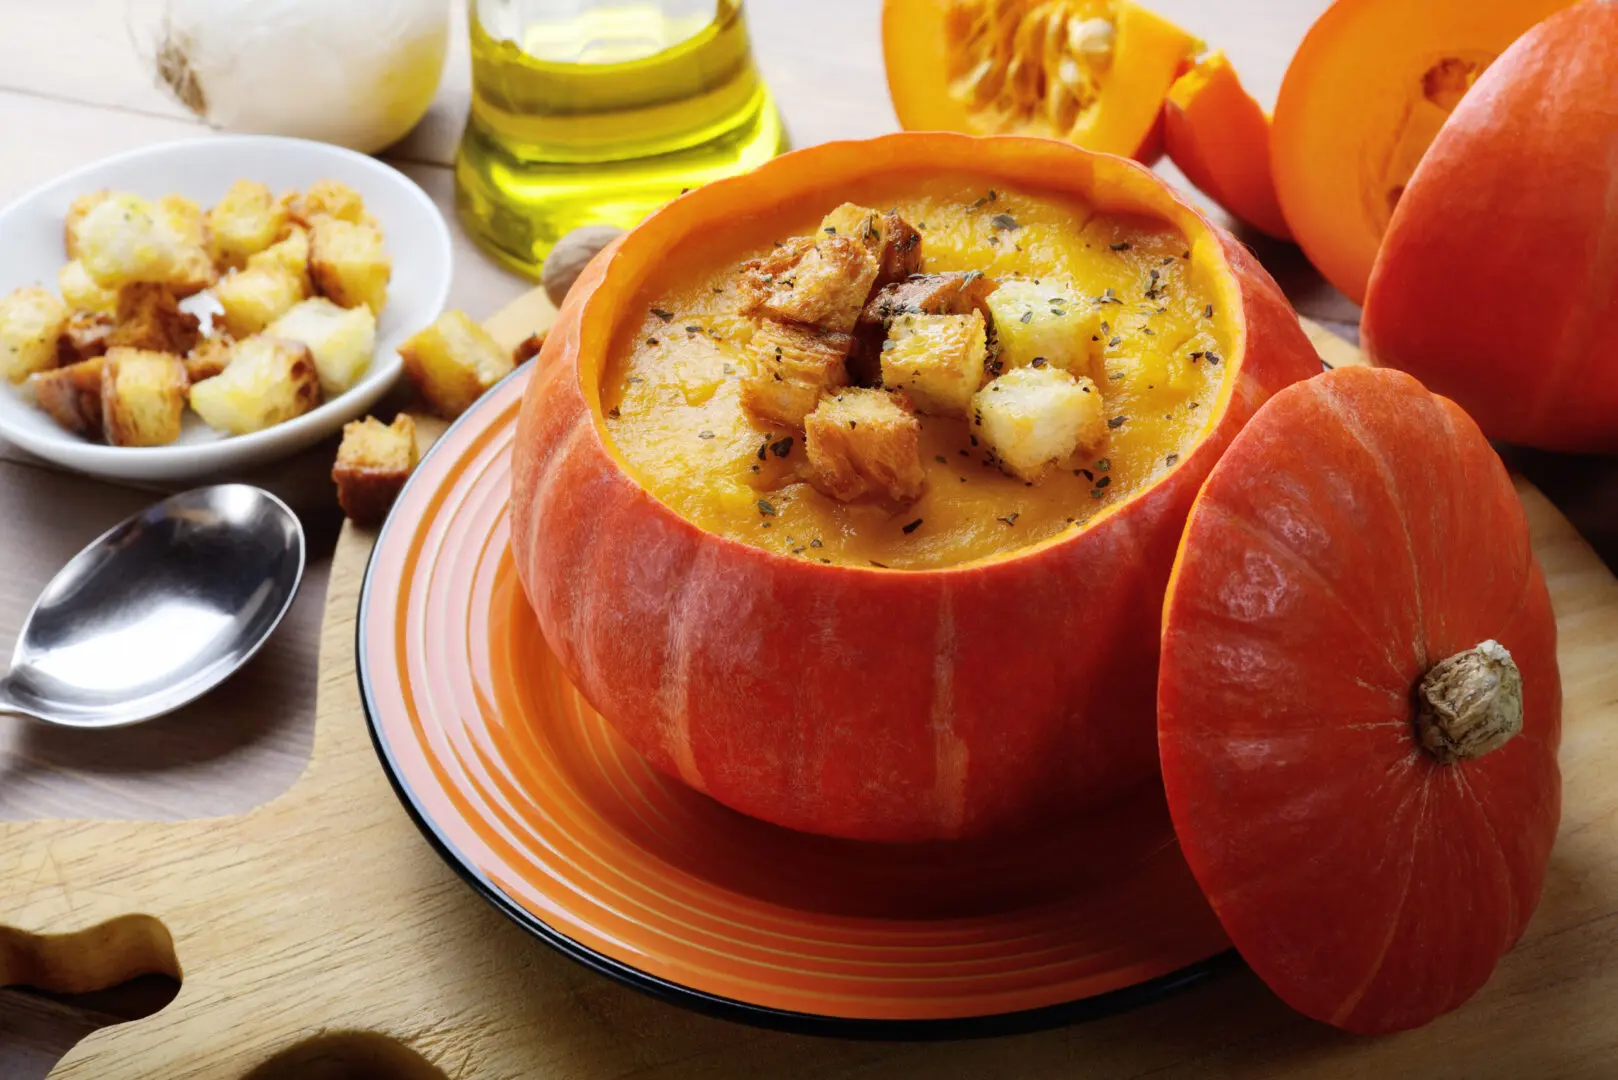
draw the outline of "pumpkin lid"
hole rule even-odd
[[[1159,687],[1159,743],[1168,803],[1186,858],[1232,941],[1255,972],[1287,1003],[1312,1017],[1355,1032],[1384,1032],[1417,1026],[1461,1004],[1479,988],[1523,931],[1539,896],[1560,813],[1559,743],[1561,699],[1553,615],[1521,505],[1503,465],[1465,412],[1398,371],[1343,368],[1288,387],[1263,406],[1214,468],[1189,516],[1166,601]]]

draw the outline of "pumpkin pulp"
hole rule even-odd
[[[1377,249],[1410,177],[1448,117],[1477,78],[1518,36],[1571,1],[1561,0],[1339,0],[1312,26],[1289,67],[1275,107],[1272,165],[1277,193],[1292,235],[1327,279],[1356,303],[1362,303]]]
[[[1094,339],[1095,379],[1110,416],[1107,440],[1095,452],[1079,452],[1031,483],[1002,472],[964,418],[922,416],[921,455],[927,483],[921,498],[905,505],[833,499],[800,479],[805,462],[802,434],[754,417],[741,405],[740,384],[754,362],[746,346],[755,322],[739,314],[738,266],[784,236],[811,234],[818,219],[710,249],[704,262],[685,262],[653,278],[641,294],[640,314],[621,328],[601,383],[601,405],[612,442],[640,484],[676,512],[705,530],[782,554],[829,563],[906,568],[948,567],[1003,555],[1083,525],[1162,475],[1197,440],[1214,409],[1228,342],[1227,321],[1210,301],[1214,292],[1177,229],[1143,217],[1096,213],[1078,203],[988,186],[963,176],[847,193],[865,206],[894,207],[921,232],[925,273],[980,271],[997,282],[1025,279],[1048,286],[1043,302],[1072,322],[1074,332]]]
[[[1194,36],[1129,0],[947,0],[885,0],[883,16],[884,53],[890,91],[901,124],[909,130],[938,129],[974,134],[1025,134],[1062,139],[1087,148],[1146,159],[1165,93],[1201,46]]]

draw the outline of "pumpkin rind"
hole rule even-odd
[[[1162,122],[1165,149],[1169,157],[1191,182],[1231,214],[1269,236],[1283,240],[1292,239],[1279,205],[1270,168],[1270,117],[1245,90],[1224,53],[1215,52],[1175,82],[1165,103]]]
[[[1501,462],[1463,411],[1399,372],[1343,368],[1286,389],[1264,407],[1217,464],[1191,512],[1165,605],[1158,727],[1164,780],[1181,848],[1243,958],[1283,1000],[1311,1017],[1357,1032],[1387,1032],[1420,1025],[1468,1000],[1523,931],[1539,897],[1560,813],[1560,690],[1553,615],[1520,503]],[[1443,765],[1416,740],[1414,691],[1429,669],[1491,639],[1507,649],[1522,677],[1522,730],[1471,759]]]
[[[1196,489],[1235,432],[1273,392],[1318,370],[1318,360],[1284,297],[1243,246],[1213,227],[1143,167],[1048,140],[931,133],[821,145],[784,156],[745,176],[710,184],[676,200],[595,259],[568,296],[527,391],[514,449],[512,505],[514,561],[545,635],[580,691],[651,764],[743,812],[796,829],[861,839],[920,840],[1022,828],[1080,811],[1152,778],[1156,770],[1153,734],[1158,609],[1182,523]],[[1230,368],[1207,433],[1162,479],[1079,530],[994,561],[944,570],[894,571],[795,560],[703,531],[649,495],[622,466],[603,432],[596,384],[619,319],[641,317],[636,292],[654,265],[729,217],[807,201],[833,206],[851,178],[953,171],[1090,199],[1101,209],[1133,209],[1171,221],[1187,236],[1194,257],[1214,267],[1215,302],[1232,319]]]
[[[1592,88],[1611,85],[1618,63],[1618,4],[1593,0],[1558,14],[1525,35],[1491,67],[1454,112],[1413,177],[1389,228],[1371,278],[1362,332],[1374,362],[1406,370],[1467,409],[1490,438],[1553,450],[1614,451],[1618,445],[1618,214],[1618,101]]]

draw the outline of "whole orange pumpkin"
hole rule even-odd
[[[1517,41],[1483,75],[1446,123],[1405,190],[1382,245],[1371,276],[1361,333],[1375,362],[1407,371],[1466,408],[1490,438],[1555,450],[1614,451],[1618,442],[1618,185],[1618,102],[1610,92],[1618,65],[1618,2],[1587,0],[1546,20]]]
[[[1161,602],[1183,523],[1199,486],[1238,430],[1272,393],[1319,370],[1319,361],[1285,298],[1252,256],[1145,168],[1050,140],[910,133],[813,147],[679,197],[596,258],[574,286],[545,344],[524,401],[514,449],[512,511],[514,562],[545,636],[582,693],[652,765],[742,812],[801,830],[877,841],[946,838],[1030,826],[1108,799],[1156,775],[1155,699]],[[621,324],[646,317],[642,284],[737,214],[771,218],[807,201],[829,210],[855,180],[948,173],[1085,200],[1099,210],[1141,214],[1178,227],[1231,319],[1231,356],[1202,437],[1159,479],[1079,528],[1005,556],[947,569],[903,571],[793,559],[704,531],[651,496],[627,470],[605,432],[600,395],[602,369]]]
[[[1223,925],[1248,964],[1285,1002],[1314,1018],[1357,1032],[1381,1033],[1419,1026],[1469,999],[1522,934],[1540,897],[1560,815],[1561,688],[1551,601],[1512,479],[1475,424],[1455,405],[1398,371],[1342,368],[1288,388],[1269,402],[1220,460],[1193,507],[1165,605],[1158,725],[1166,792],[1182,851]]]

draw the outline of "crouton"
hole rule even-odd
[[[389,426],[370,416],[345,425],[332,474],[337,490],[338,502],[349,519],[362,526],[375,526],[384,519],[418,461],[414,422],[408,414],[400,413]]]
[[[51,292],[37,285],[17,289],[0,301],[0,374],[13,383],[20,383],[33,373],[51,369],[57,365],[58,341],[71,316],[69,308]]]
[[[825,216],[821,223],[821,233],[850,237],[861,242],[878,264],[878,272],[875,284],[878,288],[904,280],[921,269],[921,235],[893,209],[883,213],[852,203],[844,203]]]
[[[513,356],[462,311],[452,310],[444,313],[431,325],[409,338],[399,348],[407,377],[415,384],[424,400],[435,413],[449,420],[460,415],[487,390],[514,369]]]
[[[166,281],[178,297],[186,297],[213,286],[219,277],[208,243],[208,232],[203,211],[194,201],[170,193],[156,202],[157,211],[180,245],[173,274]]]
[[[263,336],[254,336],[237,342],[231,351],[231,360],[222,373],[191,386],[190,405],[210,427],[232,434],[245,434],[269,428],[310,411],[321,403],[319,379],[312,354],[304,344]]]
[[[543,347],[547,331],[540,331],[530,335],[521,341],[513,350],[513,362],[517,365],[521,365],[539,354]]]
[[[75,255],[93,280],[102,287],[114,289],[133,282],[168,282],[179,277],[188,257],[188,246],[170,226],[166,215],[156,205],[130,193],[113,193],[95,203],[76,224]]]
[[[200,337],[198,318],[180,310],[170,286],[138,281],[124,286],[118,291],[116,325],[108,341],[108,347],[119,347],[183,355],[195,346]]]
[[[1038,283],[1027,280],[1003,280],[986,298],[999,349],[997,359],[1003,369],[1027,367],[1041,357],[1046,364],[1080,377],[1092,377],[1103,347],[1101,324],[1104,318],[1086,301],[1078,300],[1073,290],[1047,279]]]
[[[376,327],[376,316],[364,305],[347,310],[322,296],[299,302],[268,326],[267,335],[303,343],[309,348],[314,358],[323,392],[328,398],[343,393],[357,382],[369,366],[373,355]]]
[[[247,258],[267,248],[280,239],[287,225],[288,215],[286,208],[276,201],[267,187],[254,181],[238,180],[208,213],[206,223],[211,253],[218,266],[235,269],[244,266]]]
[[[999,461],[1018,477],[1030,481],[1038,479],[1050,464],[1067,457],[1082,448],[1095,448],[1106,438],[1107,429],[1103,397],[1092,381],[1052,366],[1015,368],[994,379],[973,398],[973,431],[987,443]]]
[[[110,197],[113,193],[106,188],[78,196],[72,200],[64,220],[64,246],[68,260],[79,260],[81,245],[80,234],[83,220],[93,208]]]
[[[307,227],[319,216],[327,216],[352,223],[375,226],[376,222],[366,211],[361,196],[351,188],[333,179],[325,179],[316,182],[303,192],[290,191],[282,195],[280,201],[292,220]]]
[[[116,324],[112,316],[101,313],[79,311],[73,313],[59,336],[57,349],[59,365],[71,365],[102,355],[112,344],[110,340]]]
[[[318,292],[344,307],[369,306],[373,314],[380,314],[386,302],[387,286],[391,276],[391,257],[384,251],[382,232],[370,225],[354,223],[327,216],[319,216],[310,225],[310,273]]]
[[[919,451],[920,423],[903,397],[878,390],[854,388],[827,395],[805,419],[805,449],[809,464],[809,481],[821,492],[845,502],[872,496],[903,502],[918,498],[926,484]]]
[[[214,295],[223,311],[219,318],[227,332],[239,340],[259,332],[308,296],[308,280],[278,265],[266,264],[235,271],[223,278],[215,288]]]
[[[297,276],[305,282],[306,296],[313,293],[312,285],[308,284],[310,251],[309,234],[304,227],[293,225],[281,240],[260,252],[248,257],[246,264],[247,269],[279,269]]]
[[[859,321],[860,326],[886,325],[899,315],[964,315],[977,311],[992,325],[986,299],[997,287],[997,283],[980,272],[923,274],[882,288],[872,295],[862,311]]]
[[[850,335],[797,324],[765,320],[757,328],[746,346],[753,365],[741,381],[740,398],[743,407],[762,420],[802,428],[805,416],[816,407],[823,392],[848,385],[848,373],[844,362],[854,341]]]
[[[97,355],[76,363],[30,376],[28,384],[39,407],[62,427],[70,432],[95,440],[101,440],[104,436],[101,394],[105,357]]]
[[[982,315],[975,311],[965,315],[902,315],[893,320],[880,358],[883,384],[888,388],[905,391],[921,413],[944,416],[967,417],[973,397],[983,382],[986,351],[986,331]]]
[[[184,365],[177,355],[115,346],[102,358],[100,395],[104,436],[114,446],[158,446],[173,442],[180,434],[187,387]]]
[[[199,341],[184,358],[188,380],[193,385],[212,378],[225,370],[231,359],[234,342],[228,335],[221,334]]]
[[[838,235],[824,235],[806,245],[799,243],[786,245],[776,254],[744,265],[744,313],[759,313],[786,321],[803,323],[846,334],[853,330],[879,272],[875,259],[858,240]]]
[[[65,264],[58,273],[58,286],[66,303],[72,308],[82,312],[115,314],[117,305],[117,290],[101,287],[86,271],[81,261],[76,259]]]

